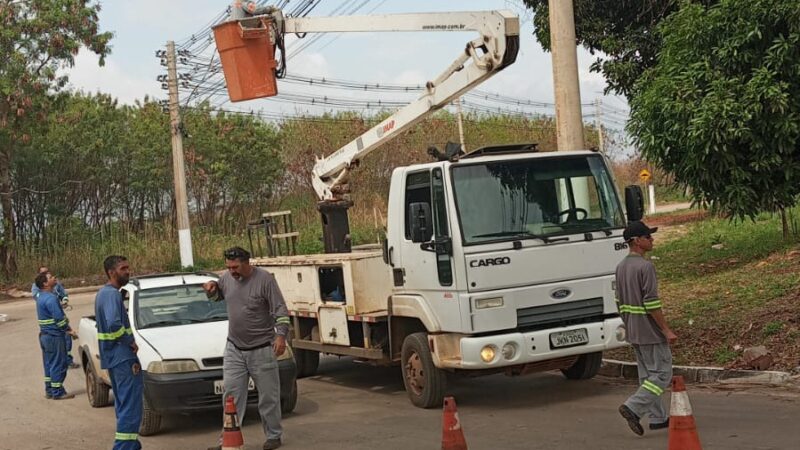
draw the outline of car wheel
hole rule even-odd
[[[429,346],[426,333],[421,332],[408,335],[403,342],[401,354],[401,365],[405,389],[411,401],[415,406],[423,408],[440,407],[443,403],[446,387],[446,375],[444,371],[435,367]]]
[[[142,436],[149,436],[159,432],[161,425],[162,415],[156,411],[152,409],[147,400],[146,396],[143,396],[143,403],[142,407],[143,413],[139,433]]]
[[[291,413],[295,408],[297,403],[298,397],[298,390],[297,381],[294,379],[290,395],[285,397],[281,396],[281,413],[284,415]]]
[[[584,380],[593,378],[599,371],[602,361],[602,352],[596,352],[580,355],[579,357],[573,365],[565,369],[561,369],[562,373],[567,379],[574,380]]]
[[[110,404],[110,389],[100,378],[96,373],[92,365],[92,364],[84,362],[86,389],[88,399],[91,406],[97,408],[107,406]]]

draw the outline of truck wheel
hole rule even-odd
[[[296,380],[295,380],[292,387],[291,394],[286,398],[281,397],[281,410],[282,416],[291,413],[295,408],[298,398],[298,388]]]
[[[443,401],[446,387],[446,377],[445,372],[435,367],[429,347],[426,333],[421,332],[408,335],[404,340],[401,353],[401,364],[405,389],[412,403],[416,406],[422,408],[440,407]]]
[[[162,417],[161,414],[152,409],[147,400],[146,396],[143,396],[143,411],[142,420],[140,425],[139,434],[142,436],[149,436],[155,434],[160,430]]]
[[[602,361],[602,352],[597,352],[580,355],[576,362],[568,368],[561,370],[566,378],[572,380],[584,380],[593,378],[599,371]]]
[[[293,349],[297,368],[297,378],[302,378],[312,376],[317,373],[319,362],[319,352],[311,350],[297,349]]]
[[[107,406],[110,404],[110,387],[106,385],[96,373],[92,365],[92,364],[84,362],[86,389],[88,399],[91,406],[97,408]]]

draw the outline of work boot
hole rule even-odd
[[[66,392],[58,396],[54,396],[53,399],[54,400],[62,400],[71,399],[75,397],[75,395],[71,393],[66,393]]]
[[[624,404],[619,407],[619,412],[626,420],[631,430],[636,434],[640,436],[644,435],[644,430],[640,422],[640,418],[627,406]]]
[[[657,430],[667,428],[669,427],[669,418],[667,418],[664,422],[656,423],[650,423],[649,425],[649,429],[652,430]]]
[[[263,450],[273,450],[277,449],[281,447],[282,443],[280,438],[276,439],[268,439],[263,446]]]
[[[50,393],[46,393],[45,396],[46,399],[51,399],[53,398],[51,394]]]

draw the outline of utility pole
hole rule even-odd
[[[465,141],[463,127],[463,122],[462,124],[463,118],[462,107],[460,97],[455,99],[457,111],[457,119],[461,149],[462,152],[467,153],[467,150],[465,145]]]
[[[179,109],[178,86],[178,78],[176,64],[175,42],[170,40],[167,44],[167,55],[170,125],[172,140],[174,184],[175,194],[175,203],[177,219],[181,267],[193,266],[193,259],[186,187],[181,121]]]
[[[585,150],[583,131],[579,82],[577,66],[577,49],[575,29],[573,4],[572,0],[549,0],[549,19],[551,31],[551,46],[556,109],[557,143],[558,151]]]
[[[602,127],[602,118],[601,113],[602,115],[601,104],[601,99],[598,97],[595,102],[596,108],[596,125],[598,133],[598,149],[601,154],[605,154],[604,141],[604,137]]]

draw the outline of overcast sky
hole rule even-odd
[[[69,71],[72,88],[85,91],[109,93],[127,104],[147,95],[161,99],[167,97],[155,77],[166,72],[155,56],[155,51],[163,48],[168,40],[180,42],[204,29],[231,2],[219,0],[102,0],[101,30],[113,32],[112,52],[104,67],[99,67],[95,56],[87,52],[80,53],[74,68]],[[389,83],[422,83],[435,77],[454,60],[474,33],[347,33],[323,37],[288,62],[289,73],[294,75],[321,76],[346,80]],[[553,102],[551,54],[544,52],[534,37],[531,12],[523,8],[521,0],[464,0],[460,1],[440,0],[322,0],[310,15],[328,15],[344,5],[362,14],[504,9],[509,9],[519,14],[522,25],[520,53],[516,63],[482,85],[479,89],[522,99]],[[601,75],[589,72],[589,66],[595,57],[579,48],[579,71],[582,101],[589,104],[602,95],[604,82]],[[623,110],[628,109],[620,98],[608,97],[603,100],[607,106]],[[299,112],[304,107],[296,105],[276,105],[274,101],[268,108]],[[258,102],[246,102],[235,105],[241,108],[264,108]],[[584,114],[594,112],[594,108],[584,107]],[[348,96],[348,91],[339,91],[338,96]],[[621,128],[618,124],[608,123],[608,127]],[[291,0],[287,9],[300,1]],[[291,86],[294,93],[303,87]]]

